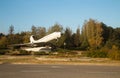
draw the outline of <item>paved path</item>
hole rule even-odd
[[[0,67],[0,78],[120,78],[120,66],[103,66],[87,65],[19,65],[5,64],[1,64]]]

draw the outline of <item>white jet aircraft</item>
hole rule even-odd
[[[38,43],[47,42],[52,40],[57,39],[61,37],[61,32],[53,32],[53,33],[46,36],[38,40],[34,40],[33,35],[30,37],[30,43],[35,44],[33,43]]]
[[[33,35],[30,37],[30,43],[18,44],[13,45],[15,46],[19,46],[30,45],[35,46],[33,47],[27,48],[23,48],[24,50],[29,51],[36,51],[37,52],[46,48],[46,47],[42,46],[44,47],[35,47],[37,45],[35,44],[46,43],[52,40],[57,39],[61,37],[61,32],[54,32],[50,34],[46,36],[45,36],[42,38],[38,40],[34,40]],[[47,47],[49,49],[51,49],[51,47]]]

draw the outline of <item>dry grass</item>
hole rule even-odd
[[[0,57],[0,63],[2,64],[6,63],[13,64],[62,64],[69,65],[67,64],[74,65],[115,65],[120,66],[120,61],[117,61],[111,60],[107,58],[91,58],[83,57],[77,58],[79,57],[75,58],[77,57],[67,58],[69,57],[65,58],[55,57],[54,58],[52,57],[40,56],[38,57],[30,55],[28,56],[11,56],[3,55],[1,56]]]

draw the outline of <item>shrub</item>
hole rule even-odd
[[[10,50],[10,53],[8,54],[13,55],[19,55],[20,54],[18,50]]]
[[[0,55],[2,55],[6,54],[6,51],[2,50],[0,50]]]
[[[40,51],[42,52],[34,52],[34,55],[47,55],[49,54],[44,51]]]
[[[72,51],[67,53],[70,55],[77,55],[79,53]]]
[[[113,46],[111,50],[109,52],[108,57],[112,59],[113,60],[120,60],[120,53],[119,49],[115,46]]]
[[[109,51],[108,57],[112,59],[113,60],[120,60],[120,51],[118,50],[113,50],[113,49]]]
[[[88,57],[99,58],[103,58],[107,57],[107,55],[108,53],[103,51],[97,50],[91,50],[93,51],[88,51],[87,54]]]
[[[56,51],[60,53],[64,53],[71,52],[70,50],[58,48]]]
[[[30,55],[32,53],[30,51],[20,50],[19,53],[19,55]]]

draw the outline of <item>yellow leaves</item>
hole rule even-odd
[[[88,39],[88,41],[90,45],[91,46],[95,46],[96,44],[94,39],[93,38],[89,38],[91,39]]]
[[[82,31],[85,33],[87,34],[85,34],[91,47],[99,47],[101,44],[103,39],[102,35],[103,31],[102,24],[99,22],[98,22],[95,20],[90,19],[89,21],[85,23],[84,28],[86,28]]]
[[[0,48],[5,48],[5,47],[7,44],[7,38],[5,37],[1,37],[0,42]]]

